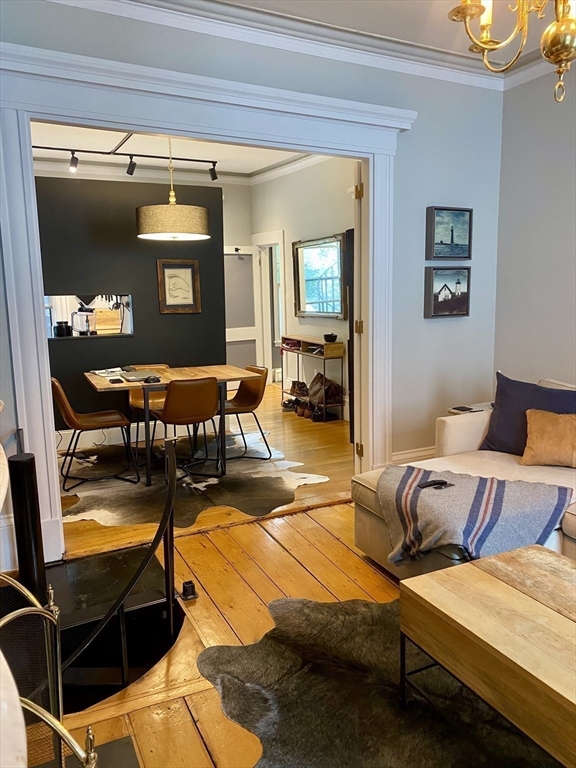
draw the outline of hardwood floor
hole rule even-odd
[[[312,485],[303,485],[296,489],[294,502],[275,511],[272,515],[282,515],[292,511],[301,511],[320,506],[350,501],[350,480],[354,473],[353,447],[349,441],[349,423],[341,420],[324,423],[315,423],[308,419],[300,418],[293,413],[282,413],[280,406],[280,388],[276,385],[270,385],[258,412],[258,416],[272,446],[283,452],[288,460],[303,462],[302,472],[330,476],[329,482]],[[123,526],[104,526],[94,521],[64,522],[65,558],[72,559],[111,550],[136,546],[149,542],[153,537],[157,526],[150,524]],[[195,524],[187,528],[175,529],[176,537],[184,537],[195,531],[206,531],[243,523],[252,518],[234,508],[221,506],[208,508],[200,514]],[[62,497],[64,509],[70,509],[77,497],[67,495]],[[254,431],[256,426],[250,423],[250,417],[242,417],[248,431]]]
[[[98,744],[127,735],[133,738],[141,768],[252,768],[261,756],[260,742],[254,735],[227,719],[221,711],[217,692],[198,672],[195,660],[203,648],[220,644],[235,645],[255,642],[274,625],[266,608],[271,600],[287,596],[326,601],[334,601],[358,598],[371,601],[387,602],[397,598],[398,590],[377,566],[363,556],[353,543],[353,512],[351,504],[339,504],[303,512],[182,536],[176,542],[176,582],[178,589],[183,580],[194,579],[199,596],[195,601],[182,604],[186,617],[177,641],[169,653],[150,672],[119,694],[85,711],[67,716],[64,723],[82,740],[85,726],[92,723]]]

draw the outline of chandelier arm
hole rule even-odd
[[[489,50],[484,50],[482,53],[482,61],[488,70],[493,73],[503,73],[509,70],[514,65],[521,55],[524,49],[528,36],[526,30],[523,30],[522,39],[518,51],[511,60],[511,61],[501,67],[496,67],[488,61]]]
[[[469,19],[464,19],[466,32],[472,43],[485,52],[488,52],[498,50],[510,44],[517,36],[520,32],[524,32],[526,25],[526,17],[521,23],[519,19],[521,13],[519,12],[515,27],[512,33],[505,41],[499,42],[494,42],[488,45],[475,36],[471,28]]]
[[[539,20],[544,18],[545,10],[549,0],[532,0],[531,4],[529,5],[527,10],[527,14],[531,12],[537,12]],[[555,4],[559,1],[555,0]]]
[[[557,22],[561,22],[567,13],[566,7],[570,4],[569,0],[555,0],[555,14]]]

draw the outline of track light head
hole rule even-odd
[[[137,163],[133,160],[133,156],[131,154],[126,172],[127,174],[128,175],[133,176],[136,168],[137,167]]]
[[[79,161],[77,157],[76,156],[74,151],[71,152],[71,157],[69,165],[69,171],[73,173],[76,173],[78,166]]]
[[[218,179],[218,175],[216,169],[216,162],[214,162],[209,170],[209,174],[212,181],[216,181]]]

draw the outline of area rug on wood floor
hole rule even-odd
[[[321,603],[305,600],[281,599],[270,602],[269,609],[276,626],[257,643],[243,647],[214,647],[203,650],[198,659],[199,672],[218,689],[224,714],[258,736],[263,745],[263,755],[255,768],[471,768],[556,768],[559,764],[442,669],[436,668],[419,674],[419,683],[453,721],[452,725],[430,704],[412,693],[406,710],[399,704],[399,621],[398,600],[384,605],[355,600],[339,603]],[[411,668],[430,662],[428,658],[412,647],[408,660]]]
[[[186,527],[193,525],[201,512],[214,506],[229,506],[256,518],[295,501],[295,491],[299,486],[327,482],[329,477],[298,472],[301,463],[286,460],[282,453],[272,448],[272,459],[266,461],[267,451],[258,433],[246,433],[249,459],[239,457],[244,450],[241,439],[235,434],[227,435],[227,475],[222,478],[206,477],[206,473],[215,473],[215,461],[194,467],[195,475],[183,476],[179,479],[175,508],[175,526]],[[159,522],[164,506],[166,494],[162,459],[154,463],[152,485],[146,488],[141,468],[142,480],[137,486],[114,479],[82,484],[71,492],[79,497],[77,502],[64,511],[64,522],[92,520],[106,526],[117,526]],[[94,477],[118,473],[126,464],[124,449],[117,446],[101,446],[78,453],[73,463],[72,474],[84,477]],[[188,441],[184,439],[178,442],[178,455],[185,456],[190,452]],[[215,442],[209,441],[209,456],[215,456]]]

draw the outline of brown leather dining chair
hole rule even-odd
[[[73,431],[60,471],[63,481],[63,490],[67,492],[84,483],[94,480],[117,479],[132,483],[138,483],[140,479],[139,472],[130,442],[130,421],[120,411],[112,410],[87,413],[77,413],[72,407],[58,379],[52,378],[52,390],[54,399],[62,417],[67,426]],[[128,461],[128,466],[118,474],[86,478],[70,475],[75,453],[80,436],[83,432],[120,427]],[[135,467],[136,479],[121,476],[129,470],[131,465]],[[70,479],[79,481],[73,485],[66,487]]]
[[[135,451],[136,459],[138,459],[139,445],[139,431],[141,416],[144,411],[144,393],[143,388],[129,390],[129,404],[132,410],[132,413],[136,415],[136,442]],[[149,406],[151,413],[163,409],[166,396],[166,391],[155,391],[153,390],[149,392]],[[151,365],[135,365],[129,366],[135,370],[148,370],[161,373],[163,371],[167,370],[170,366],[166,364],[155,364]],[[145,466],[142,462],[139,466]]]
[[[246,456],[248,448],[240,418],[241,414],[251,414],[254,418],[268,452],[267,460],[272,458],[272,453],[257,415],[256,410],[261,403],[265,393],[268,375],[268,368],[259,366],[247,366],[245,370],[259,374],[259,378],[241,381],[235,396],[231,399],[226,401],[225,408],[226,415],[235,415],[237,420],[244,445],[244,452],[240,458],[262,459],[261,456]]]
[[[216,457],[217,467],[220,463],[220,447],[214,419],[219,409],[218,384],[217,379],[212,377],[191,380],[173,380],[168,385],[163,410],[153,411],[151,415],[157,420],[164,424],[164,434],[166,438],[167,426],[173,426],[175,435],[177,426],[186,426],[190,445],[191,455],[190,461],[184,462],[182,466],[189,473],[192,466],[209,460],[206,427],[206,423],[211,422],[216,440]],[[196,438],[199,426],[203,427],[205,451],[205,457],[199,461],[195,460]],[[194,432],[194,439],[189,431],[192,425]]]

